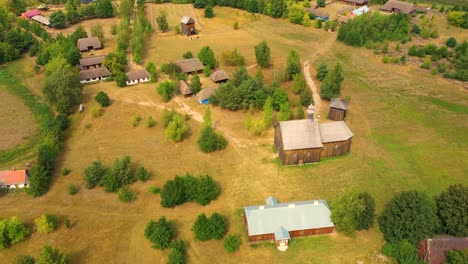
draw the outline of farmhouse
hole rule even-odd
[[[213,82],[218,83],[226,82],[229,78],[228,74],[223,70],[218,70],[214,72],[209,76],[209,77]]]
[[[78,49],[82,52],[91,50],[96,49],[101,49],[102,47],[100,40],[96,37],[91,37],[87,38],[84,38],[78,39],[77,44]]]
[[[150,77],[151,77],[150,73],[145,69],[141,69],[133,72],[130,72],[126,74],[127,78],[126,84],[128,85],[132,85],[140,83],[142,83],[150,81]]]
[[[197,58],[190,58],[192,59],[188,59],[176,61],[176,64],[180,69],[182,73],[190,74],[191,73],[196,73],[202,71],[203,71],[204,67],[200,60]]]
[[[107,77],[111,75],[111,72],[105,67],[97,67],[99,68],[94,68],[86,70],[83,70],[79,72],[80,78],[80,83],[84,84],[85,83],[95,82],[106,79]]]
[[[80,70],[84,70],[101,67],[103,65],[105,58],[104,54],[100,56],[96,56],[87,58],[84,58],[79,60],[80,66]]]
[[[468,249],[468,237],[462,237],[440,236],[436,236],[436,237],[423,240],[419,244],[418,250],[418,254],[423,261],[430,264],[441,264],[446,263],[446,255],[448,251],[453,250],[459,250]]]
[[[328,21],[329,19],[329,14],[317,8],[317,6],[313,6],[310,8],[306,8],[306,10],[310,13],[315,15],[316,17],[316,19],[325,20],[323,21]]]
[[[383,11],[394,13],[403,13],[408,15],[413,13],[417,10],[414,4],[396,0],[390,0],[385,4],[381,7],[379,9]]]
[[[330,218],[331,212],[325,200],[314,200],[300,201],[285,203],[279,203],[275,197],[270,196],[266,200],[266,205],[244,207],[244,222],[247,227],[249,242],[268,241],[274,240],[276,245],[279,250],[284,251],[288,248],[289,241],[294,237],[305,236],[319,234],[325,234],[333,232],[334,226]]]
[[[345,2],[347,4],[359,6],[363,6],[368,4],[368,0],[343,0],[343,2]]]
[[[188,16],[184,16],[180,21],[181,30],[184,35],[188,36],[196,34],[195,26],[195,22],[192,18]]]
[[[46,26],[50,26],[50,22],[48,18],[41,15],[35,15],[37,16],[33,16],[31,19],[36,22],[42,25]]]
[[[330,106],[329,112],[328,119],[338,121],[344,120],[346,116],[348,108],[349,102],[343,99],[339,98],[333,98],[330,102],[329,108]]]
[[[191,89],[188,83],[184,80],[180,80],[179,83],[179,91],[184,97],[188,97],[192,95],[193,94]]]
[[[39,10],[35,9],[36,10],[30,10],[23,13],[22,14],[21,16],[25,19],[30,19],[35,16],[40,15],[41,15],[41,12]]]
[[[209,99],[212,94],[214,94],[218,87],[219,86],[210,86],[212,87],[203,88],[200,92],[196,94],[196,96],[198,100],[201,104],[207,104],[209,103]]]
[[[28,186],[28,174],[27,170],[20,170],[12,169],[14,170],[6,171],[0,171],[0,188],[23,188]]]

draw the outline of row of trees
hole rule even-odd
[[[153,32],[153,27],[149,21],[146,17],[144,11],[144,6],[139,4],[138,9],[137,16],[134,22],[132,34],[132,38],[130,44],[133,59],[136,63],[140,64],[142,60],[144,51],[145,38],[151,33]]]
[[[338,63],[334,66],[332,70],[328,70],[328,65],[322,62],[317,69],[316,78],[322,81],[320,88],[320,94],[323,99],[331,100],[332,98],[339,97],[341,92],[341,86],[344,79],[343,71],[341,65]]]
[[[198,216],[192,228],[196,240],[203,241],[207,241],[213,239],[219,240],[223,238],[227,230],[227,225],[226,221],[223,216],[215,212],[209,218],[203,213]]]
[[[147,239],[153,244],[153,248],[162,250],[169,248],[171,249],[169,253],[168,264],[181,264],[185,263],[185,244],[183,240],[175,240],[175,225],[174,221],[168,221],[164,216],[160,218],[159,217],[158,221],[150,220],[145,229],[144,234]]]

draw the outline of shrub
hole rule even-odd
[[[211,5],[207,5],[205,9],[204,16],[207,18],[213,18],[215,15],[213,10],[213,6]]]
[[[147,224],[144,235],[149,240],[153,243],[153,248],[160,249],[165,249],[169,247],[174,237],[175,229],[173,221],[167,221],[165,217],[163,216],[156,222],[152,220]]]
[[[236,22],[234,22],[233,27],[234,30],[238,30],[239,28],[239,24],[236,20]]]
[[[422,68],[426,69],[430,69],[432,65],[432,61],[431,61],[430,57],[426,57],[424,61],[420,66]]]
[[[25,240],[26,236],[29,235],[30,231],[27,227],[19,218],[15,217],[0,219],[0,249],[5,248]]]
[[[98,106],[93,106],[91,109],[91,113],[94,118],[97,118],[103,115],[104,111],[104,109],[102,107]]]
[[[401,240],[403,241],[399,241],[391,243],[387,243],[382,249],[382,253],[387,256],[395,258],[399,263],[418,264],[422,264],[424,263],[419,257],[417,253],[417,249],[415,245],[406,240]]]
[[[51,246],[47,245],[45,245],[42,249],[38,259],[37,264],[67,264],[71,261],[69,261],[69,257],[65,254],[60,252],[59,249],[52,248]]]
[[[222,53],[222,60],[225,65],[232,66],[241,66],[245,65],[245,59],[239,52],[237,49],[237,48],[232,51],[226,51]]]
[[[259,66],[263,68],[267,67],[270,63],[271,59],[270,49],[268,45],[265,41],[261,41],[256,47],[255,45],[255,54],[256,60]]]
[[[183,58],[186,59],[194,58],[193,54],[189,51],[183,54]]]
[[[115,160],[113,165],[103,179],[103,185],[106,192],[116,192],[118,189],[127,184],[130,184],[136,181],[135,175],[133,174],[131,166],[131,158],[128,156],[124,156]]]
[[[464,237],[468,236],[468,225],[466,217],[468,214],[468,187],[464,185],[458,184],[449,186],[447,190],[441,193],[436,199],[437,209],[437,213],[442,225],[442,229],[444,233],[454,236],[460,237]]]
[[[238,235],[233,235],[229,234],[225,239],[223,245],[224,248],[226,252],[231,253],[232,253],[238,250],[241,243],[241,237]]]
[[[29,183],[29,187],[27,191],[31,196],[36,197],[40,196],[44,194],[48,191],[50,179],[50,175],[49,174],[43,166],[39,164],[35,165],[33,165],[29,170],[29,175],[28,179]]]
[[[321,97],[326,99],[329,100],[332,98],[338,97],[340,94],[341,89],[341,85],[344,79],[343,72],[341,65],[338,62],[333,69],[333,70],[328,73],[326,77],[322,83],[320,87],[321,95]]]
[[[453,48],[457,45],[457,41],[456,38],[452,37],[450,37],[446,42],[446,46],[452,48]]]
[[[163,9],[159,14],[156,19],[157,25],[158,23],[158,28],[161,32],[165,32],[168,31],[169,27],[167,19],[167,14]]]
[[[149,128],[151,128],[155,126],[156,125],[156,121],[151,117],[153,116],[149,116],[147,120],[146,126]]]
[[[300,73],[301,71],[301,67],[299,55],[297,51],[295,50],[291,50],[288,55],[286,66],[287,64],[286,70],[287,78],[288,80],[292,80],[294,76],[295,75]]]
[[[72,171],[70,169],[63,167],[65,168],[62,168],[61,172],[62,176],[66,176]]]
[[[212,239],[219,240],[223,238],[226,231],[227,225],[224,217],[219,214],[215,212],[208,219],[204,213],[203,213],[198,216],[192,228],[195,235],[195,239],[201,241],[206,241]]]
[[[447,264],[463,264],[468,263],[468,250],[466,249],[462,250],[451,250],[447,252]]]
[[[99,91],[95,97],[95,101],[99,103],[102,107],[108,107],[110,104],[110,99],[108,95],[105,92],[101,91],[100,92]]]
[[[197,56],[200,60],[204,66],[210,66],[212,70],[213,69],[216,67],[216,61],[213,50],[208,46],[203,46],[205,47],[202,47]]]
[[[91,189],[95,187],[100,184],[101,184],[101,181],[105,175],[107,170],[103,164],[101,163],[103,162],[96,160],[98,161],[93,161],[92,164],[87,167],[84,171],[84,178],[86,185],[86,189]]]
[[[203,70],[204,75],[205,77],[209,77],[211,75],[212,69],[210,66],[205,66]]]
[[[383,56],[381,60],[382,60],[383,63],[389,63],[390,62],[390,58],[386,56]]]
[[[161,120],[162,118],[162,123],[165,128],[167,128],[167,127],[172,120],[174,118],[172,117],[179,114],[172,109],[170,110],[172,111],[168,111],[167,109],[164,109],[162,113]]]
[[[347,192],[336,199],[331,205],[331,209],[332,213],[331,218],[335,225],[337,231],[345,233],[347,235],[352,235],[355,230],[361,230],[371,228],[375,214],[375,200],[367,193],[361,193],[359,194],[351,192]]]
[[[403,54],[400,58],[400,62],[403,64],[407,63],[406,62],[406,56],[404,55]]]
[[[446,72],[446,65],[441,63],[442,64],[438,64],[437,67],[437,71],[440,73],[442,73]]]
[[[422,29],[420,34],[423,39],[429,39],[431,35],[431,33],[430,29],[426,28],[424,28]]]
[[[189,128],[185,123],[181,116],[177,114],[178,115],[173,115],[172,119],[169,123],[165,131],[166,138],[171,141],[174,142],[178,142],[182,141],[187,132],[188,132]]]
[[[199,140],[198,138],[197,142],[201,151],[206,153],[215,151],[220,150],[226,148],[227,142],[223,135],[216,133],[212,127],[212,124],[210,108],[209,107],[205,110],[203,126]]]
[[[126,185],[119,189],[118,194],[118,199],[123,202],[127,203],[132,201],[135,200],[135,193],[131,190],[129,186]]]
[[[193,94],[197,94],[201,89],[202,85],[199,76],[195,74],[195,75],[192,76],[190,85],[189,85],[191,90]]]
[[[143,167],[138,167],[136,171],[136,178],[141,181],[144,182],[145,182],[151,177],[151,173]]]
[[[68,194],[71,195],[76,195],[74,194],[78,193],[78,186],[72,183],[70,183],[67,188]]]
[[[186,263],[185,256],[185,245],[184,241],[180,240],[176,240],[171,243],[171,249],[169,253],[168,260],[168,264],[182,264]]]
[[[321,81],[323,81],[327,75],[328,73],[328,65],[326,63],[322,62],[317,69],[316,78]]]
[[[139,115],[137,115],[133,117],[131,121],[131,125],[134,127],[138,126],[139,123],[142,119],[143,118]]]
[[[71,222],[67,216],[64,220],[64,224],[67,229],[70,229],[72,226]]]
[[[160,188],[159,188],[155,186],[151,186],[150,188],[150,192],[155,195],[160,193]]]
[[[196,183],[197,187],[197,193],[194,198],[197,203],[201,205],[205,205],[210,203],[211,201],[216,199],[218,196],[220,192],[220,190],[213,178],[207,175],[203,175],[198,178],[198,179]]]
[[[49,233],[55,230],[58,226],[58,220],[57,216],[50,214],[45,214],[34,220],[35,225],[38,232]]]
[[[164,102],[166,102],[170,100],[176,91],[176,87],[174,83],[173,82],[165,81],[158,86],[157,91],[157,92],[161,97]]]
[[[15,264],[35,264],[35,260],[34,257],[26,255],[18,255],[15,259]]]

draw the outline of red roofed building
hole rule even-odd
[[[441,264],[445,263],[446,259],[446,255],[448,251],[453,250],[459,250],[468,249],[468,237],[462,237],[440,236],[436,236],[436,237],[423,240],[419,244],[418,252],[421,259],[425,262],[431,264]]]
[[[14,170],[6,171],[0,171],[0,188],[23,188],[28,186],[28,181],[27,170],[18,170],[12,169]]]
[[[22,14],[21,16],[25,19],[30,19],[34,16],[39,15],[41,15],[41,12],[39,10],[35,9],[36,10],[30,10],[23,13]]]

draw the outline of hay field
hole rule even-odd
[[[239,210],[242,206],[261,204],[267,196],[273,195],[282,201],[322,198],[329,201],[345,190],[367,191],[376,198],[378,213],[396,191],[415,189],[435,195],[452,183],[468,183],[467,138],[468,125],[466,121],[467,97],[463,84],[431,75],[426,71],[413,67],[383,64],[370,50],[351,48],[335,41],[336,34],[290,24],[286,21],[262,17],[251,21],[248,13],[228,8],[215,8],[216,17],[212,21],[201,17],[201,10],[194,10],[202,26],[199,40],[191,40],[169,33],[152,35],[146,59],[155,61],[158,65],[181,58],[183,53],[190,50],[195,54],[203,45],[210,45],[218,56],[222,51],[237,47],[246,58],[247,65],[254,64],[253,46],[265,38],[272,50],[273,68],[265,71],[265,79],[270,80],[273,69],[286,60],[287,52],[293,47],[299,51],[302,60],[311,59],[316,63],[322,60],[334,63],[338,61],[343,65],[345,76],[342,94],[352,98],[347,122],[354,134],[351,154],[344,157],[326,160],[318,164],[299,167],[279,167],[272,151],[273,135],[272,129],[263,137],[251,137],[243,129],[246,111],[230,112],[212,106],[213,122],[237,140],[230,141],[227,149],[211,154],[201,154],[196,144],[202,123],[193,117],[188,121],[192,135],[181,143],[173,144],[166,141],[160,121],[154,128],[145,128],[144,122],[134,129],[130,124],[132,117],[138,114],[145,118],[151,115],[158,120],[163,107],[173,108],[184,113],[182,102],[201,116],[205,108],[192,98],[178,98],[164,104],[155,92],[156,84],[146,84],[118,89],[114,83],[106,82],[86,86],[84,90],[87,111],[82,114],[74,114],[62,155],[57,162],[57,168],[67,167],[73,170],[69,176],[63,177],[56,173],[51,190],[45,196],[33,199],[22,193],[16,193],[0,198],[0,218],[15,215],[30,223],[39,215],[48,212],[70,217],[74,226],[70,231],[62,226],[55,232],[45,235],[36,233],[25,241],[2,251],[2,256],[9,263],[18,253],[36,255],[43,244],[48,243],[70,253],[73,263],[164,263],[168,252],[153,249],[143,235],[146,223],[163,215],[177,223],[177,238],[187,241],[188,263],[354,263],[384,263],[378,252],[384,242],[377,227],[356,234],[352,239],[339,234],[294,239],[286,252],[279,252],[271,245],[249,246],[245,243],[246,233]],[[85,190],[82,178],[82,170],[94,159],[101,159],[108,166],[121,155],[130,155],[134,161],[152,170],[155,175],[146,183],[136,183],[130,187],[137,192],[137,200],[130,204],[118,202],[116,195],[106,193],[101,189]],[[149,193],[149,185],[161,187],[165,181],[188,171],[196,174],[207,173],[217,180],[222,189],[221,197],[205,207],[190,203],[169,210],[159,205],[160,198]],[[239,251],[232,255],[224,252],[221,241],[198,242],[194,240],[191,227],[198,214],[218,211],[228,217],[229,233],[242,234],[244,241]],[[113,102],[101,118],[93,118],[89,110],[93,105],[93,97],[100,89],[108,93]],[[171,8],[174,17],[189,10],[186,5],[148,5],[148,8]],[[77,195],[71,196],[66,193],[68,183],[77,183],[81,189]],[[35,76],[25,75],[21,79],[26,83],[34,82]],[[236,31],[231,28],[235,20],[240,22],[240,29]],[[326,116],[326,109],[322,109],[322,116]]]

